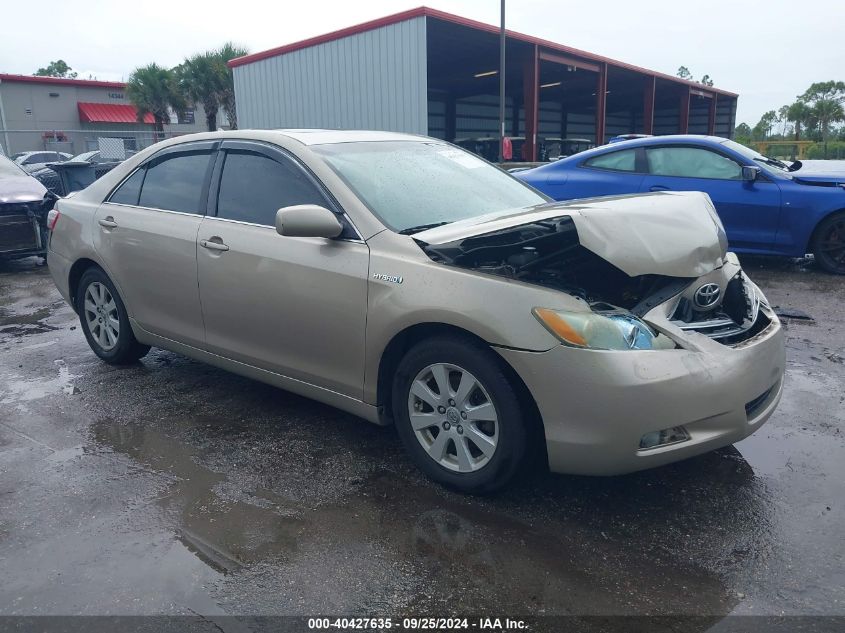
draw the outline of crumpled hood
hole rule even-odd
[[[658,192],[654,193],[597,198],[548,204],[517,211],[512,210],[456,222],[414,234],[414,240],[433,246],[484,235],[517,226],[565,216],[571,217],[576,227],[580,244],[632,277],[647,274],[656,274],[675,277],[696,278],[722,266],[727,248],[727,239],[709,196],[700,192]]]
[[[0,177],[0,203],[4,204],[13,203],[37,202],[43,199],[48,190],[39,181],[30,176],[21,175],[19,176],[10,176]]]

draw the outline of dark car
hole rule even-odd
[[[135,151],[127,151],[124,158],[112,158],[104,157],[100,151],[94,150],[79,154],[61,162],[74,163],[86,162],[94,166],[94,177],[99,178],[110,171],[125,160],[136,153]],[[51,166],[51,163],[38,165],[37,169],[26,170],[52,192],[57,195],[62,196],[67,195],[61,178]]]
[[[35,255],[42,256],[46,255],[48,229],[47,216],[57,198],[40,183],[8,158],[0,156],[0,259],[10,259]]]
[[[624,141],[586,151],[541,167],[519,172],[516,176],[558,201],[601,196],[662,191],[701,191],[709,195],[724,225],[732,250],[742,253],[799,257],[811,252],[820,266],[831,273],[845,274],[845,172],[829,173],[802,170],[800,161],[788,165],[728,139],[710,136],[679,135],[651,137]]]

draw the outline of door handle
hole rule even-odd
[[[118,225],[114,220],[113,216],[107,216],[106,218],[98,220],[99,225],[105,228],[112,229],[117,227]]]
[[[666,186],[660,185],[654,185],[649,188],[649,191],[653,192],[662,191],[666,191],[670,190],[670,188]]]
[[[218,237],[214,237],[208,240],[201,240],[200,245],[204,248],[211,250],[220,251],[228,251],[229,247],[222,242],[221,238]]]

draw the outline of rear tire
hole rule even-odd
[[[845,275],[845,212],[839,212],[828,217],[820,223],[815,233],[811,247],[815,260],[822,269],[830,273]]]
[[[392,397],[394,418],[399,436],[415,464],[432,479],[446,486],[468,493],[489,493],[506,485],[520,466],[526,449],[526,420],[517,392],[508,377],[502,360],[486,345],[458,336],[438,336],[418,343],[407,352],[398,365],[394,380]]]
[[[80,319],[81,327],[90,346],[96,355],[109,364],[127,364],[135,362],[148,353],[150,347],[137,342],[131,328],[127,311],[114,285],[102,269],[95,267],[91,267],[83,273],[78,286],[75,303]]]

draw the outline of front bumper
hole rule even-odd
[[[694,335],[695,350],[599,351],[576,349],[561,345],[543,353],[500,348],[496,350],[520,375],[536,402],[543,420],[550,470],[561,473],[595,475],[622,474],[670,463],[735,443],[753,433],[770,417],[781,397],[785,367],[784,334],[774,314],[768,328],[737,348],[723,345],[698,333]],[[644,434],[683,425],[691,438],[683,442],[645,450],[638,448]]]

